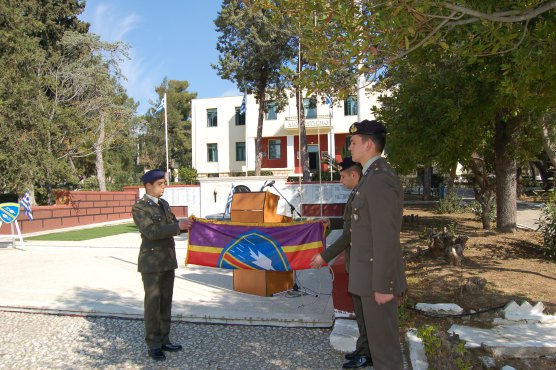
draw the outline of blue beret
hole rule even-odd
[[[353,123],[350,128],[349,131],[352,135],[361,134],[365,135],[369,135],[386,134],[387,131],[385,127],[381,122],[374,120],[368,121],[370,120],[364,120],[362,121]]]
[[[148,183],[152,183],[160,179],[166,178],[165,177],[165,171],[160,169],[154,169],[147,172],[141,177],[141,181],[145,184]]]
[[[351,167],[358,164],[358,163],[353,161],[351,156],[350,156],[343,158],[343,161],[338,164],[339,170],[342,171],[346,170]]]

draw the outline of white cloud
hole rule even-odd
[[[124,36],[138,26],[141,22],[141,17],[135,13],[132,13],[122,18],[118,16],[118,13],[110,4],[102,3],[96,6],[91,24],[91,30],[95,33],[99,34],[104,40],[111,41],[125,41]]]
[[[150,106],[148,100],[157,98],[154,88],[160,82],[158,77],[162,72],[161,66],[151,66],[133,49],[133,45],[130,45],[129,55],[130,59],[122,62],[120,66],[123,74],[127,79],[122,82],[126,90],[128,95],[140,103],[137,113],[144,113]],[[111,4],[105,3],[99,3],[94,9],[92,17],[89,22],[91,23],[91,32],[98,34],[102,40],[111,42],[120,41],[126,42],[126,36],[141,25],[143,19],[135,12],[122,17],[123,10],[115,7]]]
[[[238,89],[230,89],[232,90],[227,90],[223,92],[220,96],[220,97],[224,97],[235,96],[242,95]]]

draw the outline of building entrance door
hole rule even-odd
[[[312,173],[318,170],[320,166],[319,165],[320,160],[319,159],[319,150],[318,145],[308,145],[309,163],[309,169]]]

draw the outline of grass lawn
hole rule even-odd
[[[128,224],[124,224],[91,228],[86,229],[62,232],[46,234],[44,235],[29,237],[24,238],[28,240],[57,241],[79,241],[115,235],[124,233],[133,232],[138,230],[135,224],[129,222]]]

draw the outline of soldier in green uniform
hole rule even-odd
[[[350,150],[353,160],[363,165],[363,174],[352,202],[351,227],[351,244],[348,292],[361,298],[365,325],[371,352],[373,356],[373,365],[376,370],[401,370],[403,366],[403,355],[401,351],[397,308],[398,298],[406,291],[406,283],[400,238],[403,210],[403,190],[400,180],[386,160],[381,157],[386,141],[386,129],[383,124],[377,121],[364,120],[353,124],[350,128]]]
[[[348,189],[352,190],[345,205],[343,219],[340,220],[341,226],[343,230],[341,236],[323,252],[312,257],[311,268],[320,268],[325,262],[328,263],[343,251],[345,251],[345,261],[346,271],[350,271],[349,270],[351,235],[351,204],[362,174],[362,166],[358,163],[354,162],[351,157],[347,157],[339,164],[340,172],[340,182]],[[353,369],[365,367],[372,364],[372,361],[367,338],[360,297],[356,295],[352,295],[355,316],[359,331],[359,336],[356,343],[356,350],[344,356],[348,361],[343,366],[344,369]],[[330,225],[331,229],[335,229],[339,228],[334,219]]]
[[[171,319],[171,311],[175,271],[177,264],[174,237],[190,226],[190,221],[186,219],[178,220],[172,212],[168,203],[161,198],[166,187],[164,170],[152,170],[145,173],[141,178],[147,193],[132,207],[132,215],[135,223],[138,227],[142,238],[138,260],[138,270],[141,274],[145,292],[144,303],[145,338],[148,348],[148,355],[153,359],[159,361],[165,360],[164,351],[177,351],[182,350],[182,346],[178,344],[172,344],[169,338]]]

